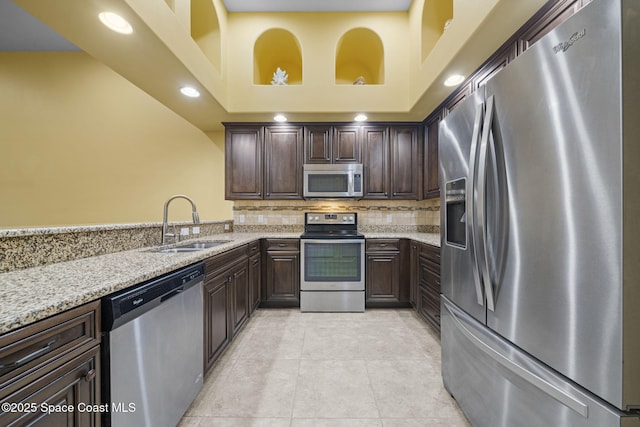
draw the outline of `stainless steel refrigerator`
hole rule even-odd
[[[594,0],[516,59],[443,120],[439,129],[439,145],[441,198],[442,372],[444,383],[474,426],[640,426],[640,209],[640,0]]]

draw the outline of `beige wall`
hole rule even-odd
[[[224,201],[224,132],[211,133],[206,135],[113,71],[82,52],[31,53],[0,53],[0,228],[16,228],[40,226],[83,224],[152,222],[162,221],[163,202],[173,194],[187,194],[195,200],[202,220],[231,219],[231,203]],[[187,202],[177,200],[170,211],[172,220],[190,219]]]

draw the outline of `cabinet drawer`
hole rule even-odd
[[[266,239],[265,246],[267,251],[299,251],[299,239]]]
[[[206,278],[214,276],[229,268],[235,262],[244,258],[247,258],[248,245],[244,245],[242,246],[212,257],[206,260],[205,265],[205,270]]]
[[[396,251],[400,250],[400,239],[367,239],[366,242],[366,252]]]
[[[81,347],[87,349],[100,343],[100,301],[95,301],[0,336],[0,389],[4,389],[9,384],[17,382],[50,362],[56,362],[52,365],[60,364],[64,356]]]
[[[421,244],[420,251],[420,256],[424,257],[437,264],[438,267],[437,271],[439,271],[440,259],[440,248],[433,246],[425,244]]]
[[[435,301],[432,294],[427,288],[420,287],[418,291],[418,310],[420,315],[438,331],[440,330],[440,316],[439,297]]]
[[[75,357],[50,372],[42,372],[42,376],[11,393],[0,397],[0,401],[3,405],[10,404],[16,405],[16,410],[0,412],[0,425],[21,426],[25,425],[54,426],[100,426],[100,411],[79,411],[79,403],[84,403],[86,410],[100,404],[100,347],[96,346]],[[58,411],[44,412],[41,405],[65,406],[69,411]]]
[[[260,248],[260,242],[261,241],[257,240],[253,242],[252,242],[247,245],[247,255],[250,257],[254,255],[259,252]]]
[[[435,264],[432,260],[421,255],[420,255],[419,259],[420,265],[421,270],[424,269],[428,270],[434,275],[438,277],[440,276],[440,264]]]
[[[426,260],[421,259],[420,266],[419,279],[419,283],[423,286],[427,284],[434,288],[437,288],[439,293],[440,283],[440,277],[439,272],[435,272],[432,268],[433,264]]]

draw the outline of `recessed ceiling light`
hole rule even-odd
[[[357,122],[365,121],[367,120],[367,116],[364,114],[359,114],[354,117],[354,121],[359,121]]]
[[[196,89],[192,87],[188,86],[183,86],[180,90],[181,93],[187,97],[196,98],[200,96],[200,92]]]
[[[464,81],[465,80],[465,76],[458,74],[453,74],[446,79],[444,83],[445,86],[449,86],[449,87],[458,85]]]
[[[282,114],[278,114],[273,117],[274,121],[279,122],[286,122],[287,120],[286,116],[285,116]]]
[[[98,16],[101,22],[110,29],[116,32],[123,34],[131,34],[133,31],[131,24],[118,14],[111,12],[101,12]]]

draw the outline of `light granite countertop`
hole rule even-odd
[[[34,322],[154,278],[262,238],[299,238],[301,233],[263,232],[261,233],[227,233],[203,237],[197,240],[222,240],[230,242],[215,247],[195,252],[167,253],[152,252],[150,248],[137,249],[14,271],[0,274],[0,334],[8,332]],[[407,238],[440,247],[440,238],[438,234],[417,233],[364,233],[366,238]]]

